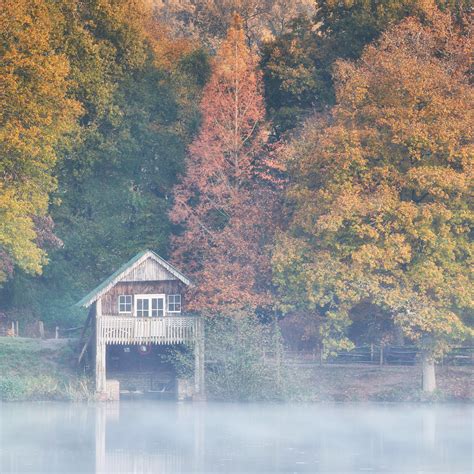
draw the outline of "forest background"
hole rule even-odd
[[[85,315],[73,305],[78,299],[136,253],[149,247],[169,259],[198,283],[191,304],[192,311],[238,317],[255,314],[262,323],[279,318],[297,338],[313,345],[323,343],[327,351],[350,347],[354,327],[358,336],[378,340],[406,339],[420,346],[429,364],[455,343],[472,337],[472,115],[470,2],[461,0],[298,0],[250,0],[165,2],[138,0],[90,0],[84,1],[2,0],[0,7],[0,317],[23,323],[42,319],[47,326],[74,327]]]

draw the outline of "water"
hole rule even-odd
[[[0,472],[5,473],[110,473],[123,472],[156,474],[190,472],[228,473],[232,472],[379,473],[472,473],[473,407],[468,405],[432,405],[428,406],[356,404],[276,405],[214,404],[183,404],[151,401],[96,405],[55,403],[0,404]]]

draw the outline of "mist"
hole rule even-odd
[[[56,402],[0,405],[0,471],[4,473],[62,473],[67,472],[102,473],[125,472],[160,473],[211,472],[332,472],[343,473],[366,472],[445,472],[460,473],[472,471],[472,406],[461,405],[349,404],[255,404],[144,402],[135,401],[112,404],[65,404]]]

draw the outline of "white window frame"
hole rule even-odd
[[[118,310],[119,314],[131,314],[133,309],[133,295],[125,294],[121,295],[119,295],[118,302]],[[128,311],[122,311],[121,309],[121,305],[124,305],[126,308],[127,302],[127,298],[130,298],[130,310]],[[121,298],[125,298],[125,302],[123,303],[121,303]]]
[[[166,316],[166,295],[164,294],[137,294],[135,295],[134,296],[134,310],[133,314],[136,318],[137,316],[137,306],[138,308],[137,301],[139,299],[147,299],[148,301],[149,315],[148,317],[160,317],[158,316],[153,316],[151,315],[152,309],[152,299],[162,299],[163,301],[163,316]]]
[[[181,294],[170,294],[168,295],[167,296],[167,313],[181,313],[182,307],[182,298]],[[173,301],[173,303],[170,303],[170,299],[171,297],[176,298],[174,297],[179,297],[179,307],[181,309],[177,310],[173,310],[175,311],[170,310],[170,304],[176,305],[177,304],[178,304],[176,301]]]

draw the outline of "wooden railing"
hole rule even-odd
[[[193,342],[196,332],[197,318],[188,316],[144,317],[134,317],[112,316],[103,315],[97,318],[97,327],[98,337],[103,343],[110,344],[144,344],[148,343],[159,344],[173,344]]]

